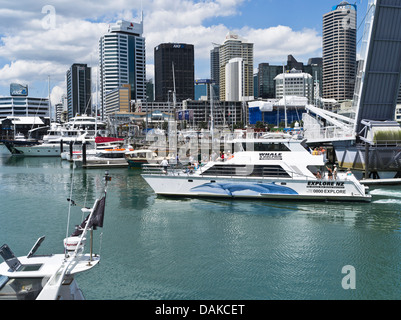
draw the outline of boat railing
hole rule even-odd
[[[180,163],[176,164],[169,164],[167,168],[167,172],[160,164],[142,164],[142,172],[145,174],[151,174],[158,175],[165,174],[174,175],[178,175],[178,173],[185,173],[190,174],[190,171],[186,172],[185,172],[188,168]]]
[[[217,171],[205,170],[203,166],[196,168],[190,165],[176,164],[170,164],[167,168],[167,172],[161,165],[143,164],[142,167],[142,173],[149,175],[158,175],[181,176],[186,176],[190,177],[194,175],[198,175],[203,177],[224,178],[232,178],[239,177],[247,179],[269,179],[273,178],[278,179],[284,179],[293,178],[297,176],[302,176],[308,179],[314,180],[316,179],[299,172],[291,171],[285,171],[281,168],[264,168],[255,173],[253,166],[235,167],[219,167]]]

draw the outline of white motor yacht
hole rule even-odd
[[[35,144],[6,144],[6,146],[12,155],[20,156],[51,157],[56,157],[61,155],[61,153],[68,149],[70,144],[78,145],[82,145],[83,143],[92,144],[94,143],[96,135],[107,135],[106,123],[98,120],[94,117],[83,115],[85,116],[76,116],[64,125],[53,123],[45,136],[43,136],[43,141]]]
[[[131,146],[124,146],[122,147],[112,148],[100,150],[96,150],[96,154],[82,154],[82,156],[72,160],[77,167],[88,168],[124,168],[128,167],[128,163],[125,158],[126,153],[133,150]]]
[[[125,142],[124,138],[106,137],[97,136],[94,141],[94,143],[90,143],[86,145],[86,156],[94,156],[102,150],[109,149],[115,149],[122,148]],[[82,159],[83,152],[83,148],[82,144],[75,145],[69,146],[67,150],[64,150],[61,154],[61,158],[68,161],[73,162],[74,160],[78,160]]]

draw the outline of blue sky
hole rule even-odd
[[[321,56],[322,16],[341,1],[315,0],[136,0],[102,1],[88,0],[84,2],[75,0],[66,1],[22,0],[15,2],[0,0],[0,95],[9,95],[9,83],[16,82],[29,85],[30,96],[47,96],[47,80],[49,75],[51,80],[52,102],[57,103],[65,89],[65,72],[74,63],[86,63],[93,67],[93,83],[96,79],[98,55],[97,49],[100,36],[107,32],[107,26],[119,19],[139,22],[141,7],[144,12],[144,35],[146,39],[147,63],[147,78],[153,78],[153,48],[159,44],[166,42],[179,42],[195,44],[195,78],[208,78],[210,74],[209,55],[214,43],[223,43],[227,31],[234,31],[240,36],[254,43],[254,67],[263,62],[281,64],[286,62],[287,55],[291,54],[299,61],[306,63],[308,58]],[[358,0],[358,26],[365,14],[369,0]]]

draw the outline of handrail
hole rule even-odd
[[[202,172],[202,166],[198,168],[201,177],[228,178],[234,178],[239,176],[246,179],[271,179],[269,178],[284,179],[293,178],[296,176],[305,177],[307,181],[310,180],[316,180],[316,178],[307,175],[301,172],[296,172],[291,170],[287,170],[283,171],[279,168],[271,169],[265,169],[261,171],[262,175],[246,175],[232,174],[232,171],[236,171],[238,169],[245,169],[245,167],[241,168],[221,168],[222,173],[224,173],[220,175],[216,174],[204,174],[208,172],[206,171]],[[190,177],[197,173],[197,170],[192,170],[185,166],[181,165],[169,165],[166,173],[163,167],[159,165],[155,165],[143,164],[142,169],[144,174],[153,175],[163,175],[178,176],[186,175]],[[287,173],[289,175],[284,177],[283,173]],[[323,180],[324,178],[320,179]]]

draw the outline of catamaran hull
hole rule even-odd
[[[302,200],[325,201],[358,201],[369,202],[371,198],[370,194],[366,194],[365,187],[355,185],[352,180],[336,181],[331,181],[284,179],[280,180],[274,179],[234,178],[202,177],[163,176],[142,174],[142,176],[145,180],[152,188],[157,195],[175,197],[195,197],[218,198],[235,198],[271,200]]]

